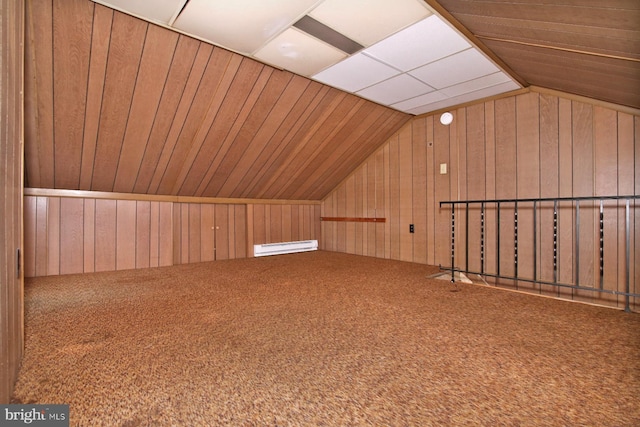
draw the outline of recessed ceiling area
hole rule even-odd
[[[255,59],[266,64],[281,68],[400,111],[411,114],[421,114],[517,89],[522,86],[421,0],[273,0],[157,0],[152,3],[145,0],[92,0],[99,3]]]

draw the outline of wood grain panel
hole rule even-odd
[[[399,259],[404,261],[413,262],[413,255],[414,233],[409,233],[409,225],[413,223],[413,177],[412,126],[406,126],[399,133],[398,159],[399,171],[398,169],[399,223]]]
[[[136,209],[137,201],[127,201],[117,200],[116,217],[116,270],[134,269],[136,260]]]
[[[186,36],[180,36],[178,40],[173,58],[156,114],[155,118],[146,146],[134,187],[134,193],[144,193],[148,191],[162,154],[164,145],[168,140],[168,135],[172,126],[189,76],[201,43]]]
[[[188,211],[188,254],[189,252],[188,263],[201,262],[201,241],[204,230],[202,230],[201,215],[201,205],[190,203],[186,204]]]
[[[235,227],[234,231],[235,237],[235,242],[234,246],[235,252],[235,258],[246,258],[248,255],[247,251],[248,241],[247,228],[248,230],[247,217],[247,205],[234,205],[234,210],[235,220],[234,218]]]
[[[216,237],[215,235],[216,249],[216,260],[225,260],[230,258],[229,236],[230,232],[229,225],[229,205],[216,205],[215,209]]]
[[[48,202],[47,213],[47,275],[56,275],[60,274],[60,198],[50,198]]]
[[[90,51],[93,14],[93,5],[85,0],[72,0],[63,6],[59,3],[54,3],[53,13],[56,18],[53,22],[53,28],[54,122],[54,160],[56,169],[65,168],[65,174],[56,174],[55,188],[75,188],[79,187],[83,136],[83,118],[86,107],[86,93]],[[69,118],[63,121],[57,118]]]
[[[434,116],[420,117],[390,138],[324,200],[321,208],[324,216],[351,212],[349,197],[359,201],[357,193],[367,191],[369,211],[389,218],[386,224],[368,224],[378,228],[374,251],[366,254],[382,258],[402,256],[399,252],[391,252],[392,242],[403,232],[396,230],[404,210],[396,206],[409,206],[416,224],[417,205],[426,204],[426,261],[419,258],[414,249],[413,262],[450,265],[450,207],[439,208],[438,201],[467,197],[471,199],[590,196],[607,193],[611,195],[633,192],[638,184],[637,131],[640,121],[637,117],[603,106],[534,91],[456,109],[455,126],[442,126]],[[553,204],[543,203],[538,206],[537,231],[533,233],[533,213],[530,206],[519,205],[518,214],[518,274],[553,281]],[[609,270],[605,275],[605,289],[619,289],[626,270],[622,244],[621,209],[605,202],[605,264]],[[555,278],[560,283],[573,283],[575,276],[575,210],[572,203],[559,204],[558,269]],[[594,238],[598,232],[598,214],[592,203],[582,202],[580,218],[580,277],[590,273],[592,283],[598,266],[599,247]],[[500,274],[515,274],[515,244],[514,204],[504,202],[501,207],[500,248]],[[566,298],[621,306],[620,298],[596,297],[587,292],[502,280],[500,285]],[[497,273],[496,208],[488,206],[485,213],[485,271],[490,274]],[[341,251],[345,248],[357,248],[363,232],[334,231],[323,221],[323,243],[326,250]],[[479,224],[478,210],[469,214],[470,268],[479,270]],[[464,250],[460,222],[465,220],[462,209],[456,214],[456,254]],[[403,159],[403,139],[408,135],[410,139],[411,165]],[[411,183],[403,181],[402,171],[413,167]],[[638,258],[635,230],[633,236],[632,261]],[[439,174],[442,162],[449,166],[448,175]],[[536,238],[536,270],[533,264],[533,243]],[[633,265],[633,288],[639,270]],[[424,155],[417,155],[419,144],[424,144]],[[464,256],[457,255],[456,264],[464,264]],[[422,179],[420,170],[425,170],[424,184],[416,185]],[[404,188],[413,185],[410,195]],[[417,188],[424,186],[424,197]]]
[[[151,202],[147,201],[136,201],[136,230],[135,239],[136,243],[135,254],[135,268],[149,268],[151,261],[152,244],[151,231]]]
[[[95,271],[116,271],[116,253],[117,205],[117,201],[113,200],[96,200],[95,225]]]
[[[36,273],[36,259],[37,237],[37,197],[25,196],[23,204],[24,228],[24,277],[35,277]]]
[[[130,108],[128,115],[137,119],[127,121],[125,132],[117,166],[113,190],[119,192],[132,192],[135,182],[146,147],[143,142],[148,141],[165,84],[178,40],[178,35],[156,26],[150,25],[147,31]]]
[[[37,235],[36,239],[35,268],[35,272],[37,276],[47,275],[48,261],[48,233],[47,229],[48,225],[48,199],[44,197],[38,197],[36,204],[37,213],[36,214],[36,231]]]
[[[82,199],[77,199],[61,198],[60,203],[60,274],[67,274],[82,273],[84,268],[84,207],[84,203]]]
[[[82,148],[82,155],[80,169],[80,178],[79,189],[87,190],[91,188],[100,116],[103,99],[104,81],[106,72],[113,17],[113,10],[98,4],[94,6],[91,47],[86,96],[86,108],[85,112]]]
[[[201,234],[200,257],[201,261],[211,261],[215,260],[215,205],[211,204],[202,204],[200,208],[201,210],[200,224]]]
[[[25,5],[23,1],[1,0],[0,5],[0,88],[0,127],[2,134],[0,141],[0,240],[0,261],[2,265],[0,272],[0,349],[0,404],[10,403],[14,385],[17,378],[24,349],[24,261],[20,259],[26,252],[25,243],[23,239],[24,221],[23,202],[23,135],[24,125],[23,98],[24,33]]]
[[[98,131],[91,189],[99,191],[113,191],[114,182],[129,113],[143,47],[148,25],[141,21],[126,15],[116,13],[113,18],[112,29],[104,86],[104,94],[100,116],[100,123]]]
[[[84,206],[83,211],[83,251],[83,272],[95,272],[95,204],[95,200],[84,199],[82,201]]]

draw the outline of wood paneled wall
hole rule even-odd
[[[23,88],[24,2],[20,0],[0,0],[0,179],[0,368],[0,405],[9,403],[23,353],[23,278],[21,261],[17,251],[22,251],[23,122]]]
[[[386,217],[386,224],[322,222],[323,248],[330,250],[436,265],[450,265],[450,209],[438,207],[441,200],[631,195],[640,193],[640,116],[560,94],[531,92],[485,102],[453,110],[455,120],[451,126],[441,125],[436,115],[416,118],[391,138],[323,201],[322,215],[346,217]],[[626,268],[623,208],[605,219],[605,289],[624,290]],[[599,248],[595,238],[598,225],[596,207],[586,203],[581,205],[580,283],[593,284],[597,275]],[[574,208],[561,206],[559,217],[561,231],[558,279],[568,284],[574,277]],[[630,271],[632,292],[640,292],[640,209],[634,209],[632,201]],[[501,273],[513,273],[513,224],[505,223],[501,232]],[[551,267],[552,237],[538,233],[538,277],[549,280]],[[519,273],[533,276],[532,250],[524,243],[533,241],[532,228],[520,227]],[[459,213],[456,232],[456,265],[464,265],[464,227],[459,227],[463,216]],[[470,246],[479,247],[479,212],[471,212],[469,235]],[[494,244],[486,247],[487,273],[495,272],[496,254]],[[486,214],[486,236],[495,236],[496,211],[488,210]],[[547,205],[538,219],[539,230],[552,224],[551,211]],[[479,268],[479,251],[471,249],[469,257],[470,268]],[[532,224],[531,211],[519,211],[519,223]],[[574,298],[591,300],[591,293],[562,291]],[[620,305],[622,298],[607,296],[600,298],[609,304]],[[557,294],[551,288],[542,286],[542,292]],[[447,174],[440,174],[440,165],[447,165]],[[532,288],[524,282],[518,282],[519,288]],[[409,224],[414,224],[415,232],[409,233]],[[502,214],[508,217],[512,204]]]
[[[157,200],[143,200],[29,195],[24,198],[25,232],[25,275],[29,277],[155,267],[253,256],[253,244],[320,238],[320,204],[288,204],[180,202]]]

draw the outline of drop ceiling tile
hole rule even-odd
[[[255,57],[263,61],[281,68],[306,76],[310,76],[327,67],[343,59],[347,54],[301,31],[294,28],[289,28],[268,43],[255,54]]]
[[[224,47],[246,54],[253,53],[274,36],[295,22],[319,1],[317,0],[264,0],[260,1],[250,0],[189,0],[183,11],[175,21],[174,26],[180,30]]]
[[[340,0],[326,0],[309,13],[309,15],[355,41],[365,46],[369,46],[398,31],[432,14],[422,0],[352,0],[348,1]]]
[[[410,74],[433,87],[439,89],[457,84],[499,71],[499,69],[482,54],[473,48],[466,50],[444,58],[411,71]]]
[[[435,89],[406,74],[401,74],[397,76],[357,92],[357,94],[363,97],[385,105],[389,105],[431,92]]]
[[[498,72],[484,76],[439,90],[448,97],[453,97],[461,95],[507,82],[511,81],[508,76],[501,72]]]
[[[427,18],[405,29],[366,49],[365,53],[403,71],[409,71],[421,66],[466,49],[471,46],[466,40],[436,15],[432,15]]]
[[[519,84],[510,81],[470,93],[423,105],[406,111],[408,113],[417,115],[427,113],[444,108],[455,106],[461,104],[478,100],[488,97],[512,91],[520,88]]]
[[[351,92],[355,92],[399,74],[399,71],[380,62],[364,55],[360,53],[352,56],[336,64],[313,76],[314,79],[326,84]]]
[[[422,95],[391,105],[391,107],[397,109],[401,111],[408,111],[421,106],[441,101],[448,97],[439,91],[434,91],[429,93]]]
[[[144,19],[163,24],[169,24],[174,15],[178,13],[187,0],[156,0],[152,2],[145,0],[93,0],[98,3],[138,16]]]

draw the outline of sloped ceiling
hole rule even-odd
[[[27,2],[27,37],[25,75],[25,141],[26,187],[169,195],[236,198],[320,200],[406,122],[411,116],[297,75],[267,65],[86,0],[35,0]]]
[[[27,23],[25,77],[25,183],[28,187],[204,197],[320,200],[413,116],[309,79],[139,19],[88,0],[27,0]],[[430,7],[456,27],[521,84],[546,87],[640,109],[640,3],[635,0],[571,0],[549,1],[425,0]]]
[[[518,75],[530,85],[559,90],[638,109],[640,105],[640,0],[519,0],[515,1],[493,0],[426,0],[453,21],[457,22],[503,61]]]

